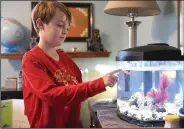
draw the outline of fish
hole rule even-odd
[[[130,71],[124,70],[123,71],[124,73],[130,75]]]

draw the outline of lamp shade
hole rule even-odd
[[[136,11],[137,16],[148,16],[159,15],[160,13],[161,12],[159,7],[156,1],[157,0],[152,0],[140,1],[136,0],[138,1],[131,1],[133,0],[126,1],[122,0],[120,1],[108,1],[108,2],[104,10],[105,13],[113,15],[124,16],[128,16],[126,15],[132,12],[130,11],[135,11],[134,14]]]

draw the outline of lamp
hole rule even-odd
[[[131,20],[127,22],[126,23],[129,29],[129,48],[137,46],[137,26],[142,22],[138,21],[134,21],[135,16],[136,17],[143,16],[148,16],[159,15],[160,13],[161,12],[157,3],[156,0],[137,1],[128,0],[130,1],[128,1],[122,0],[120,1],[108,1],[108,2],[104,10],[105,13],[112,15],[122,16],[126,16],[130,17]]]

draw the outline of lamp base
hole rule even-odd
[[[137,26],[142,22],[138,21],[129,21],[127,22],[126,23],[127,27],[128,25],[129,31],[129,48],[131,48],[137,46]]]

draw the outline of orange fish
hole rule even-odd
[[[126,70],[123,70],[124,73],[130,75],[130,72]]]

